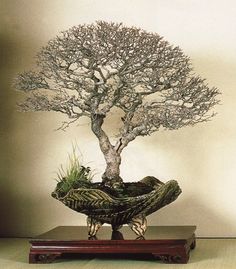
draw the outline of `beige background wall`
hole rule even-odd
[[[1,155],[0,168],[0,234],[14,236],[32,236],[59,225],[85,225],[85,216],[72,211],[49,196],[56,183],[53,179],[58,167],[66,161],[67,153],[71,151],[71,143],[77,141],[86,162],[98,171],[96,178],[97,181],[104,168],[104,161],[95,138],[91,133],[88,125],[83,121],[79,127],[73,126],[65,132],[55,130],[63,119],[61,115],[50,113],[17,113],[15,104],[22,96],[11,88],[11,81],[15,73],[34,67],[34,55],[52,37],[74,25],[102,20],[122,22],[128,25],[134,25],[150,31],[157,32],[173,44],[178,45],[191,57],[196,72],[207,79],[210,85],[218,87],[222,93],[222,104],[215,109],[219,113],[211,122],[175,131],[157,133],[150,137],[138,138],[123,152],[122,175],[126,181],[135,181],[147,175],[154,175],[164,180],[177,179],[183,190],[182,194],[176,202],[152,215],[148,219],[150,225],[181,225],[194,224],[198,226],[197,235],[202,236],[236,236],[236,213],[235,209],[236,173],[236,126],[235,122],[236,112],[235,106],[236,90],[236,32],[236,5],[235,1],[210,0],[206,1],[182,0],[101,0],[97,1],[87,0],[0,0],[1,79],[0,84],[0,149]]]

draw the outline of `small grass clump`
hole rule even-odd
[[[57,180],[58,182],[57,187],[58,191],[62,194],[62,193],[66,194],[69,190],[78,188],[83,187],[90,187],[93,176],[92,172],[90,167],[86,167],[82,165],[76,152],[75,148],[73,148],[73,150],[72,154],[69,154],[68,166],[64,169],[62,165],[61,166],[57,174]]]

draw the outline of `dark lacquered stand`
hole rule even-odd
[[[196,226],[149,226],[145,234],[145,238],[136,238],[135,234],[126,226],[122,228],[119,232],[112,232],[110,227],[104,226],[99,230],[96,237],[88,238],[87,233],[87,227],[81,226],[60,226],[30,240],[31,247],[29,257],[29,263],[48,263],[54,261],[57,257],[64,256],[64,254],[96,254],[100,253],[107,254],[134,254],[138,253],[147,254],[152,254],[151,258],[155,258],[167,263],[187,263],[189,259],[190,250],[195,248],[196,243],[195,238],[195,234]]]

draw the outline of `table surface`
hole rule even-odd
[[[178,240],[189,239],[193,234],[196,229],[196,226],[148,226],[147,230],[143,239],[148,240]],[[59,226],[43,234],[33,238],[30,242],[39,241],[78,241],[88,240],[87,227],[85,226]],[[104,241],[105,240],[137,240],[137,235],[127,226],[122,227],[118,232],[112,232],[111,226],[104,226],[100,228],[95,239]]]

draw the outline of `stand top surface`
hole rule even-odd
[[[30,242],[53,241],[85,241],[89,240],[86,226],[59,226],[45,233],[31,239]],[[143,239],[148,240],[187,240],[192,237],[196,229],[196,226],[148,226],[147,230]],[[109,240],[125,240],[123,241],[136,240],[138,236],[127,226],[122,227],[119,231],[113,232],[110,226],[103,226],[97,233],[96,240],[104,241]]]

